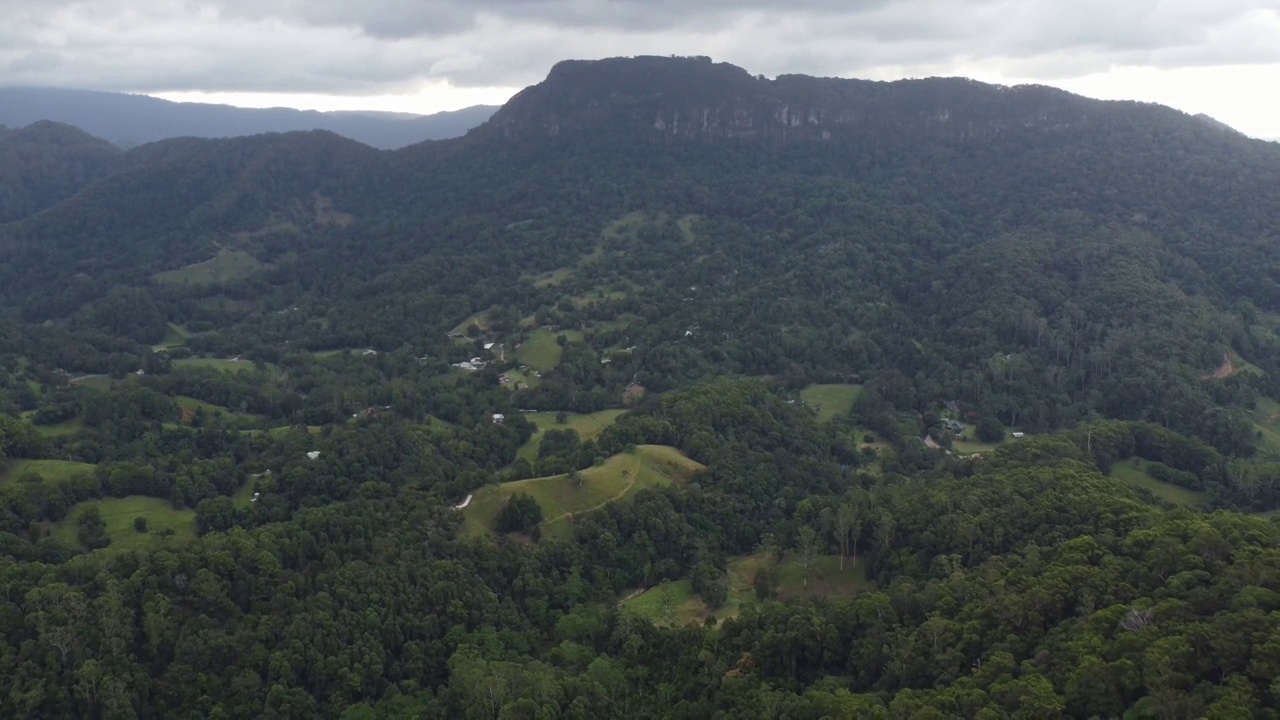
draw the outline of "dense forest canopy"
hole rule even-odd
[[[1280,272],[1280,149],[1162,106],[1092,101],[1045,87],[1002,88],[953,78],[883,83],[786,76],[771,81],[703,57],[564,62],[466,137],[382,152],[323,131],[220,140],[174,139],[121,152],[63,125],[0,131],[0,275],[0,690],[0,715],[18,717],[760,717],[1274,718],[1280,698]]]

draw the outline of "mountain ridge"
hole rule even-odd
[[[11,129],[0,128],[0,223],[17,220],[70,197],[92,182],[115,172],[123,159],[123,152],[109,143],[72,126],[51,121],[40,121],[21,128]]]
[[[753,139],[782,144],[799,141],[845,139],[891,114],[902,129],[966,141],[1020,129],[1067,130],[1091,124],[1118,108],[1134,110],[1164,123],[1196,119],[1207,130],[1230,130],[1230,136],[1246,137],[1208,116],[1194,116],[1155,103],[1097,100],[1045,85],[996,85],[959,77],[878,81],[788,74],[769,79],[728,63],[714,63],[709,57],[645,57],[568,60],[555,64],[544,81],[515,94],[487,123],[509,138],[533,134],[557,135],[609,124],[624,125],[655,140],[665,137]]]
[[[23,126],[45,119],[72,125],[124,148],[173,137],[238,137],[263,133],[326,129],[379,149],[393,149],[421,142],[460,136],[489,117],[496,108],[482,105],[433,114],[408,117],[392,113],[341,111],[331,113],[283,108],[248,108],[206,103],[179,103],[148,96],[97,91],[30,87],[0,87],[0,125]]]
[[[650,320],[720,333],[722,347],[705,356],[684,348],[668,350],[689,377],[718,370],[751,374],[839,372],[843,356],[883,373],[891,368],[941,391],[999,408],[1010,421],[1048,429],[1082,417],[1084,406],[1129,419],[1155,419],[1168,377],[1187,377],[1178,430],[1199,432],[1225,452],[1245,452],[1252,430],[1223,414],[1206,423],[1199,415],[1217,397],[1197,380],[1230,350],[1265,371],[1255,383],[1280,390],[1280,351],[1269,318],[1280,316],[1280,269],[1274,249],[1280,206],[1280,150],[1164,107],[1090,100],[1039,86],[1012,90],[956,79],[878,83],[790,76],[766,82],[738,68],[699,61],[626,60],[563,64],[466,136],[384,153],[322,131],[218,140],[175,139],[126,152],[131,170],[100,180],[58,205],[0,230],[0,297],[29,323],[76,318],[114,286],[136,287],[183,308],[219,306],[227,299],[155,284],[162,273],[236,252],[253,257],[255,271],[218,289],[238,298],[232,311],[212,314],[230,326],[224,349],[233,354],[258,345],[364,346],[388,351],[424,327],[414,315],[379,308],[417,306],[424,292],[452,322],[501,304],[516,318],[576,307],[524,278],[579,265],[599,247],[614,253],[579,290],[591,294],[620,282],[637,295],[619,302]],[[1023,353],[1029,357],[1018,392],[972,388],[974,368]],[[335,306],[353,314],[308,330],[264,319],[283,305]],[[687,133],[656,126],[654,113],[684,113],[714,105],[718,119]],[[798,318],[843,329],[831,337],[789,341]],[[599,235],[636,212],[646,219],[643,232]],[[833,119],[777,113],[798,100]],[[697,304],[679,302],[693,286],[708,292]],[[1115,363],[1157,371],[1113,373]],[[761,304],[761,297],[788,298],[782,305]]]

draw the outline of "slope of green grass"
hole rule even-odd
[[[611,409],[589,414],[566,413],[566,423],[560,424],[555,421],[558,413],[550,412],[529,413],[525,417],[536,425],[539,430],[518,450],[518,456],[532,462],[536,459],[545,432],[550,429],[572,429],[576,431],[583,442],[594,439],[626,411],[618,409]]]
[[[1007,431],[1004,438],[1000,442],[994,443],[984,442],[976,439],[954,440],[952,446],[952,450],[959,454],[967,454],[993,452],[997,448],[1004,444],[1017,441],[1012,435],[1012,431]],[[973,430],[972,426],[966,430],[966,434],[972,434]],[[1024,434],[1024,439],[1032,436],[1029,434]]]
[[[559,365],[563,350],[557,340],[558,335],[564,334],[569,341],[581,341],[583,337],[581,331],[569,330],[558,333],[540,329],[533,331],[525,338],[516,352],[516,357],[519,362],[541,372],[547,372]]]
[[[136,548],[156,540],[159,532],[166,529],[173,529],[175,538],[195,538],[195,513],[191,510],[176,510],[163,500],[142,496],[128,496],[123,498],[108,498],[80,503],[71,508],[65,519],[54,525],[51,535],[73,546],[78,546],[76,521],[88,506],[98,504],[111,542],[107,549],[125,549]],[[147,518],[148,528],[147,533],[138,533],[134,527],[134,519],[140,516]]]
[[[637,595],[629,597],[622,602],[623,608],[644,618],[657,625],[668,626],[681,626],[691,624],[700,624],[707,615],[708,610],[704,602],[694,594],[690,580],[685,580],[662,582]]]
[[[1159,498],[1188,507],[1201,508],[1205,505],[1204,493],[1192,490],[1158,480],[1150,475],[1146,470],[1147,461],[1136,457],[1114,462],[1111,471],[1111,476],[1132,486],[1146,489]]]
[[[820,595],[827,597],[849,597],[862,591],[874,588],[874,583],[866,578],[864,563],[853,563],[853,558],[845,557],[842,568],[839,555],[826,555],[816,558],[810,569],[806,586],[803,565],[798,557],[790,554],[778,565],[779,575],[778,593],[780,597],[803,597]]]
[[[570,296],[570,300],[577,308],[582,309],[593,303],[625,299],[629,294],[624,290],[599,288],[583,294]]]
[[[38,433],[46,437],[60,437],[74,434],[84,429],[83,421],[78,418],[51,425],[35,425],[33,426]]]
[[[476,313],[465,319],[452,329],[451,333],[462,333],[465,335],[467,328],[473,323],[482,331],[488,331],[491,324],[487,314],[488,310]]]
[[[602,229],[602,234],[605,238],[613,239],[635,234],[640,227],[648,221],[648,215],[642,211],[635,211],[625,214]]]
[[[693,242],[696,238],[696,234],[693,226],[701,219],[699,215],[688,214],[681,217],[677,221],[677,226],[684,238],[686,242]]]
[[[190,333],[180,326],[169,322],[167,332],[163,339],[158,343],[152,346],[153,351],[164,351],[176,347],[185,345]]]
[[[803,567],[798,558],[789,556],[780,561],[772,560],[760,553],[733,559],[727,567],[729,591],[726,602],[722,607],[713,610],[699,597],[694,594],[689,580],[665,582],[623,599],[620,606],[659,625],[701,624],[710,615],[722,619],[736,616],[743,604],[754,599],[754,577],[760,569],[775,563],[778,573],[777,596],[784,598],[818,596],[844,598],[875,588],[875,583],[866,578],[864,567],[851,557],[844,558],[842,570],[839,556],[819,556],[809,571],[807,587]]]
[[[278,426],[265,429],[256,429],[242,430],[241,432],[245,434],[252,435],[264,434],[270,437],[279,437],[286,436],[292,430],[294,426]],[[322,431],[324,426],[316,426],[310,425],[305,427],[311,435],[319,435]]]
[[[817,415],[816,419],[819,423],[824,422],[834,417],[848,414],[861,391],[861,386],[850,384],[813,384],[803,389],[800,394],[806,405],[814,409]]]
[[[98,375],[86,375],[70,379],[71,384],[82,387],[86,387],[97,390],[107,390],[111,388],[114,382],[110,376],[103,374]]]
[[[26,473],[31,472],[37,473],[47,482],[60,482],[81,473],[90,473],[94,470],[95,465],[84,463],[60,460],[50,460],[12,459],[0,467],[0,484],[12,481]]]
[[[511,495],[521,492],[532,496],[543,510],[542,533],[548,536],[562,536],[568,533],[573,515],[591,511],[647,488],[667,485],[686,480],[703,467],[673,448],[667,446],[643,445],[632,454],[622,453],[607,459],[603,465],[580,471],[582,482],[578,485],[566,475],[536,478],[483,487],[474,493],[471,503],[463,511],[465,533],[479,535],[491,531],[499,514]]]
[[[175,396],[175,401],[179,408],[183,411],[184,421],[188,421],[191,414],[198,410],[202,410],[206,416],[211,417],[222,416],[226,419],[240,423],[256,423],[260,417],[251,414],[234,411],[222,406],[211,403],[187,396]]]
[[[533,278],[533,286],[539,288],[544,288],[560,284],[571,277],[573,273],[573,268],[560,268],[555,270],[539,274]]]
[[[1253,420],[1259,434],[1259,450],[1261,454],[1274,457],[1280,456],[1280,403],[1266,399],[1259,401],[1253,413]]]
[[[172,364],[176,367],[207,368],[228,372],[234,372],[251,371],[255,369],[254,363],[245,359],[192,357],[175,360]]]
[[[261,262],[244,250],[219,249],[218,254],[208,260],[173,270],[156,273],[153,277],[158,282],[166,284],[180,284],[202,286],[222,283],[249,277],[268,266]]]
[[[251,508],[253,504],[252,500],[256,485],[256,475],[249,477],[231,498],[235,507],[239,509],[247,509]]]

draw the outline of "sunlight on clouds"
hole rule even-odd
[[[1047,83],[1089,97],[1113,100],[1135,100],[1160,103],[1193,114],[1204,113],[1250,136],[1271,139],[1280,138],[1280,94],[1259,90],[1280,87],[1280,64],[1162,69],[1143,67],[1123,67],[1075,78],[1059,80]],[[1007,83],[1029,81],[993,78],[991,80]]]
[[[460,109],[476,105],[502,105],[520,88],[455,87],[445,82],[423,84],[417,91],[398,95],[391,94],[362,96],[311,94],[220,92],[204,92],[194,91],[147,93],[153,96],[176,102],[212,103],[254,108],[287,107],[306,110],[333,111],[372,111],[429,114]]]

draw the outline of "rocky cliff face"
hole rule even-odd
[[[1006,87],[953,78],[880,82],[789,75],[770,80],[729,64],[711,62],[708,58],[640,57],[558,63],[544,82],[522,91],[494,116],[487,130],[512,139],[603,131],[656,141],[687,140],[740,140],[782,145],[798,142],[828,142],[867,133],[878,135],[890,130],[895,137],[967,140],[1016,131],[1063,131],[1097,122],[1109,105],[1043,86]]]

